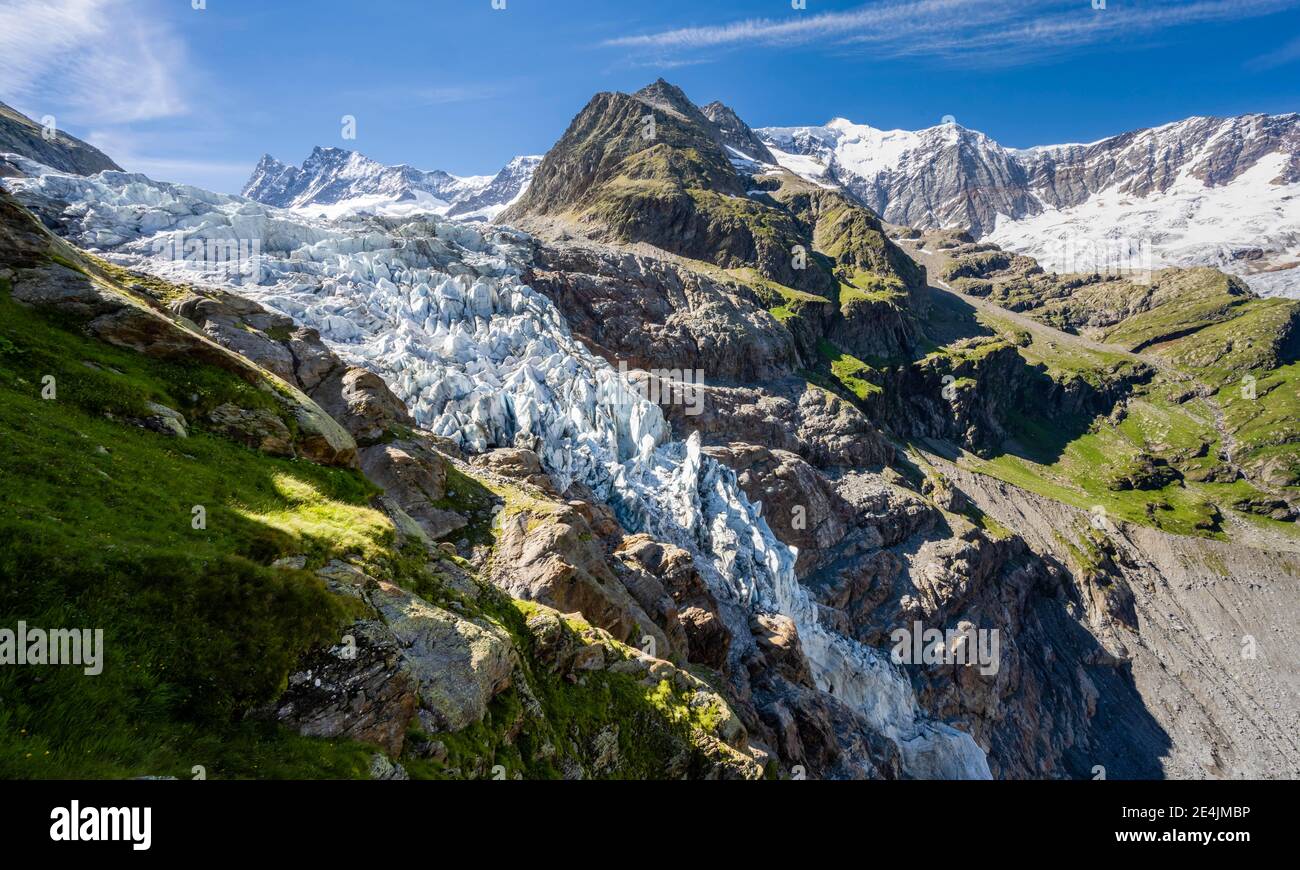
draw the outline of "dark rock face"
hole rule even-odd
[[[52,140],[45,139],[41,125],[0,102],[0,152],[13,152],[61,171],[81,175],[91,175],[108,170],[122,171],[120,167],[102,152],[81,140],[58,131]]]
[[[796,455],[751,444],[736,443],[725,447],[708,447],[706,453],[737,472],[738,481],[751,501],[760,501],[764,506],[764,517],[782,542],[799,548],[796,572],[804,575],[815,565],[822,553],[841,541],[849,531],[844,519],[851,511],[825,479],[808,463]]]
[[[1089,593],[1055,562],[1038,557],[1019,539],[994,540],[976,530],[959,512],[970,503],[950,482],[930,479],[928,499],[882,475],[852,471],[834,480],[792,458],[773,456],[761,448],[735,446],[710,453],[736,467],[749,497],[763,499],[770,525],[784,543],[799,547],[801,579],[823,606],[822,621],[863,643],[888,648],[893,630],[919,623],[927,627],[998,629],[1001,638],[993,674],[956,664],[910,665],[922,704],[939,717],[969,731],[987,751],[995,777],[1090,777],[1091,759],[1105,756],[1112,775],[1159,776],[1152,759],[1118,758],[1102,745],[1159,744],[1161,729],[1131,710],[1119,714],[1134,699],[1117,660],[1073,614]],[[751,625],[763,669],[752,669],[751,698],[780,755],[819,772],[840,770],[853,756],[841,727],[870,743],[870,732],[826,695],[805,695],[811,684],[793,627],[779,617],[763,617]],[[876,776],[892,776],[888,752],[866,751]],[[783,520],[800,501],[808,507],[805,527]],[[1114,595],[1097,599],[1109,614],[1124,612]],[[1128,728],[1128,737],[1117,741],[1107,728]]]
[[[676,612],[676,619],[684,631],[687,660],[721,670],[725,665],[730,643],[730,633],[720,619],[716,601],[699,574],[689,553],[675,546],[656,541],[644,535],[631,535],[621,541],[613,554],[626,565],[632,565],[651,576],[670,597]]]
[[[317,650],[302,662],[299,671],[292,675],[285,693],[275,702],[271,715],[281,724],[306,736],[350,739],[376,745],[391,758],[399,758],[404,748],[408,728],[414,720],[419,704],[419,687],[394,640],[381,623],[360,622],[353,629],[350,642],[328,650]]]
[[[755,160],[770,164],[778,162],[768,148],[749,126],[730,108],[718,100],[703,107],[701,111],[718,129],[723,144]]]
[[[791,335],[765,309],[761,301],[742,285],[721,283],[662,259],[632,254],[618,254],[582,245],[542,246],[535,269],[527,277],[531,286],[549,295],[564,314],[572,330],[587,346],[614,364],[622,362],[635,369],[686,369],[702,371],[707,382],[765,381],[788,375],[799,362]]]
[[[609,632],[617,639],[640,649],[644,636],[654,639],[656,650],[666,655],[673,647],[668,637],[616,575],[583,512],[569,505],[544,513],[523,512],[502,519],[491,570],[492,583],[518,598],[535,601],[565,612],[580,612],[593,624]],[[681,630],[673,625],[675,635]]]
[[[679,435],[700,432],[705,444],[724,446],[731,442],[758,444],[794,453],[818,468],[878,467],[890,463],[895,455],[893,447],[878,428],[849,401],[796,377],[758,387],[711,387],[705,391],[703,413],[689,417],[682,406],[670,406],[663,409]]]

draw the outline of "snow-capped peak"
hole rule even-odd
[[[392,214],[425,212],[468,220],[490,220],[526,189],[539,157],[516,157],[498,174],[462,177],[441,170],[423,171],[404,164],[395,166],[383,164],[355,151],[333,147],[316,146],[300,167],[290,166],[268,154],[261,157],[241,195],[268,205],[295,209],[328,217],[363,211]]]
[[[1229,118],[1193,117],[1084,144],[1052,145],[1010,150],[979,131],[950,122],[919,131],[881,130],[837,117],[823,126],[764,128],[756,131],[786,168],[816,182],[837,184],[892,223],[926,228],[962,227],[980,238],[995,233],[993,240],[1030,255],[1044,256],[1065,231],[1077,239],[1112,237],[1122,226],[1150,248],[1156,261],[1171,265],[1217,264],[1246,278],[1259,291],[1300,295],[1300,176],[1300,114],[1252,114]],[[1233,202],[1231,223],[1216,219],[1212,209],[1197,207],[1209,195],[1216,203]]]

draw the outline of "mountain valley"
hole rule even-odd
[[[891,779],[1287,778],[1300,777],[1300,529],[1300,324],[1296,115],[1193,120],[1085,145],[1014,151],[952,123],[914,134],[833,122],[825,127],[753,129],[721,101],[702,106],[662,79],[635,93],[597,93],[544,157],[518,157],[493,178],[388,167],[341,148],[317,148],[300,168],[264,156],[239,197],[157,180],[32,143],[0,116],[0,409],[7,508],[0,516],[0,622],[105,626],[110,662],[88,705],[72,672],[46,680],[0,670],[0,767],[13,777],[180,777],[201,759],[213,777]],[[1052,240],[1152,229],[1144,215],[1181,197],[1222,195],[1245,205],[1231,232],[1156,221],[1148,274],[1051,261]],[[924,662],[891,655],[911,626],[999,638],[986,672],[926,643]]]

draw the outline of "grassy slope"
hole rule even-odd
[[[132,424],[153,401],[185,411],[193,419],[222,402],[275,409],[274,400],[232,375],[211,368],[163,363],[86,338],[75,326],[15,304],[0,281],[0,489],[0,626],[100,628],[104,631],[104,672],[90,677],[77,667],[0,667],[0,776],[19,778],[188,776],[200,764],[209,778],[366,777],[374,748],[352,742],[309,739],[243,716],[245,710],[278,696],[299,659],[312,647],[335,644],[359,606],[330,594],[312,571],[334,557],[348,556],[371,572],[444,604],[452,594],[423,556],[395,550],[392,522],[368,505],[378,490],[357,471],[271,458],[192,426],[188,439],[169,438]],[[429,779],[481,774],[498,762],[534,777],[559,775],[558,757],[588,753],[596,733],[617,724],[625,773],[654,777],[700,733],[717,726],[666,684],[643,686],[627,675],[603,674],[575,687],[529,667],[530,641],[521,621],[530,606],[489,591],[482,606],[460,600],[460,612],[492,619],[512,632],[543,710],[529,714],[520,739],[507,740],[521,696],[517,688],[498,698],[487,721],[458,735],[436,735],[452,753],[445,762],[403,759],[413,776]],[[483,493],[475,480],[453,471],[451,509],[479,506]],[[286,555],[306,555],[306,571],[271,567],[270,563]],[[206,529],[192,529],[193,506],[206,508]],[[44,376],[56,378],[56,398],[41,399]],[[544,741],[560,749],[559,755],[530,756]]]
[[[107,660],[102,675],[87,678],[76,668],[0,668],[0,769],[5,776],[186,775],[194,763],[246,775],[287,775],[309,771],[338,776],[363,771],[368,753],[231,722],[232,712],[276,692],[293,662],[313,644],[334,641],[348,611],[308,572],[272,570],[268,563],[287,553],[308,552],[317,563],[342,551],[380,552],[392,530],[367,504],[375,490],[356,472],[268,458],[201,431],[181,441],[123,423],[151,399],[176,407],[258,400],[262,394],[230,375],[210,369],[176,367],[103,345],[15,304],[0,285],[0,428],[6,448],[0,455],[5,507],[0,516],[0,625],[73,626],[104,629]],[[207,530],[191,528],[193,506],[207,508]],[[40,399],[42,377],[56,377],[56,399]]]
[[[1267,359],[1222,353],[1243,335],[1267,335],[1272,326],[1259,321],[1280,314],[1276,301],[1233,301],[1234,317],[1152,349],[1184,373],[1161,372],[1152,383],[1136,387],[1122,421],[1054,421],[1029,413],[1012,422],[1019,448],[977,464],[979,470],[1085,509],[1101,506],[1113,516],[1176,533],[1225,537],[1213,514],[1241,501],[1269,497],[1262,489],[1242,480],[1229,483],[1200,482],[1191,479],[1150,490],[1115,491],[1109,484],[1142,455],[1162,457],[1191,477],[1220,463],[1219,452],[1233,446],[1239,459],[1251,461],[1270,448],[1287,457],[1295,457],[1297,436],[1297,366],[1269,369]],[[1076,374],[1095,382],[1098,373],[1123,374],[1135,363],[1117,354],[1058,346],[1032,336],[1019,350],[1028,362],[1045,365],[1056,380]],[[1107,339],[1121,335],[1130,346],[1186,331],[1202,313],[1224,311],[1221,301],[1198,298],[1191,301],[1192,317],[1175,302],[1125,321],[1107,334]],[[1299,539],[1294,525],[1238,514],[1241,519]],[[1245,400],[1239,387],[1243,373],[1257,372],[1259,400]],[[1224,407],[1231,445],[1216,427],[1214,402]],[[1014,328],[982,314],[983,322],[1009,336]],[[1194,393],[1196,383],[1210,387],[1208,400]],[[1061,444],[1063,429],[1073,426],[1077,431]]]

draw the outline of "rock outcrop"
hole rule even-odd
[[[97,148],[54,127],[47,128],[0,102],[0,153],[11,152],[65,172],[88,176],[106,170],[121,171],[121,167]]]

